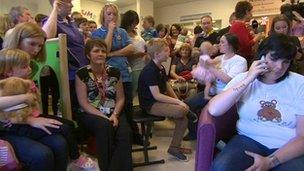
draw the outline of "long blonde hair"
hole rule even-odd
[[[104,12],[105,12],[107,8],[112,8],[116,11],[117,17],[117,22],[119,22],[119,17],[120,19],[119,14],[119,13],[117,5],[116,5],[112,3],[108,3],[106,4],[105,4],[100,13],[100,23],[103,27],[104,25]]]
[[[21,23],[16,25],[12,32],[5,37],[3,44],[3,48],[12,49],[18,49],[22,40],[26,38],[33,38],[40,37],[44,38],[45,41],[46,39],[46,35],[44,31],[36,24],[35,23],[25,22],[26,23]],[[45,52],[45,48],[43,45],[40,51],[36,56],[32,57],[34,60],[39,61],[45,61],[46,57]]]
[[[0,76],[5,74],[12,70],[13,67],[22,67],[30,64],[30,55],[26,52],[19,49],[4,49],[0,51]]]

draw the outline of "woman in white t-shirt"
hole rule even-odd
[[[253,62],[248,72],[239,74],[230,81],[223,92],[210,100],[208,109],[211,115],[215,116],[219,116],[226,112],[232,105],[236,104],[238,110],[239,118],[237,125],[238,135],[232,138],[217,157],[213,163],[212,170],[270,170],[303,170],[304,166],[304,81],[304,77],[298,74],[289,71],[291,61],[295,56],[297,50],[294,44],[291,43],[286,35],[280,34],[273,34],[263,41],[260,46],[258,52],[259,60]]]
[[[125,29],[127,32],[132,41],[132,43],[135,48],[135,53],[131,56],[133,57],[128,58],[132,71],[131,73],[132,77],[132,84],[133,88],[132,93],[133,93],[133,97],[137,96],[137,90],[138,78],[141,71],[144,67],[149,59],[147,53],[145,53],[145,42],[143,38],[139,35],[137,34],[136,27],[137,26],[139,22],[139,18],[138,14],[134,11],[133,10],[129,10],[123,14],[121,22],[121,28]]]
[[[247,63],[246,59],[236,54],[239,45],[238,42],[238,38],[234,34],[228,33],[221,37],[219,45],[220,52],[224,54],[217,57],[213,60],[219,65],[215,66],[210,65],[209,69],[217,79],[212,83],[211,87],[208,92],[206,88],[206,90],[195,95],[185,100],[185,103],[191,108],[189,109],[199,115],[201,110],[207,103],[211,98],[217,94],[221,93],[225,86],[233,77],[242,72],[247,71]],[[196,135],[197,123],[192,123],[194,122],[189,121],[188,126],[189,133],[184,138],[185,141],[190,140],[196,140]]]

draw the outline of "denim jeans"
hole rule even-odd
[[[197,114],[197,115],[199,119],[200,113],[202,109],[208,102],[208,100],[204,99],[204,92],[200,92],[195,95],[188,98],[184,101],[189,107],[189,109],[193,112]],[[188,120],[188,124],[189,136],[195,138],[196,138],[197,134],[197,122],[195,123],[193,123],[191,119]]]
[[[53,134],[59,134],[63,136],[67,142],[68,144],[68,149],[71,159],[75,160],[79,158],[80,154],[79,155],[79,150],[75,135],[75,130],[74,132],[75,127],[73,122],[69,120],[51,115],[41,115],[41,117],[47,118],[51,118],[59,121],[63,123],[58,129],[56,128],[47,127],[48,130]],[[31,125],[23,124],[14,124],[7,130],[9,134],[10,134],[27,137],[31,139],[38,140],[44,137],[48,136],[48,134],[43,130],[39,128],[35,128],[30,126]]]
[[[254,162],[253,158],[245,154],[245,150],[259,154],[263,156],[268,156],[278,149],[270,149],[254,140],[248,137],[241,135],[237,135],[233,137],[215,159],[212,165],[212,169],[210,170],[217,171],[242,171],[250,167]],[[288,170],[297,171],[303,170],[304,166],[304,155],[286,162],[272,169],[276,171],[284,171]]]
[[[47,171],[66,171],[67,166],[68,162],[68,155],[67,144],[64,138],[60,135],[52,135],[46,136],[38,140],[34,140],[27,137],[19,136],[5,133],[0,137],[9,142],[13,147],[15,151],[16,155],[20,162],[24,164],[25,169],[32,171],[36,171],[40,170]]]

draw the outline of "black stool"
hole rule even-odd
[[[164,159],[154,161],[150,161],[149,159],[148,150],[156,150],[157,148],[157,146],[150,146],[149,139],[152,134],[152,126],[154,122],[161,121],[165,120],[165,117],[163,117],[151,115],[147,113],[138,106],[134,106],[133,109],[133,121],[136,123],[140,123],[141,127],[143,142],[143,147],[134,149],[132,149],[132,153],[133,152],[143,151],[144,157],[144,162],[140,163],[133,163],[133,167],[143,166],[161,163],[165,163]]]

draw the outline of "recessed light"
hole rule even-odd
[[[106,0],[109,2],[115,2],[117,0]]]

